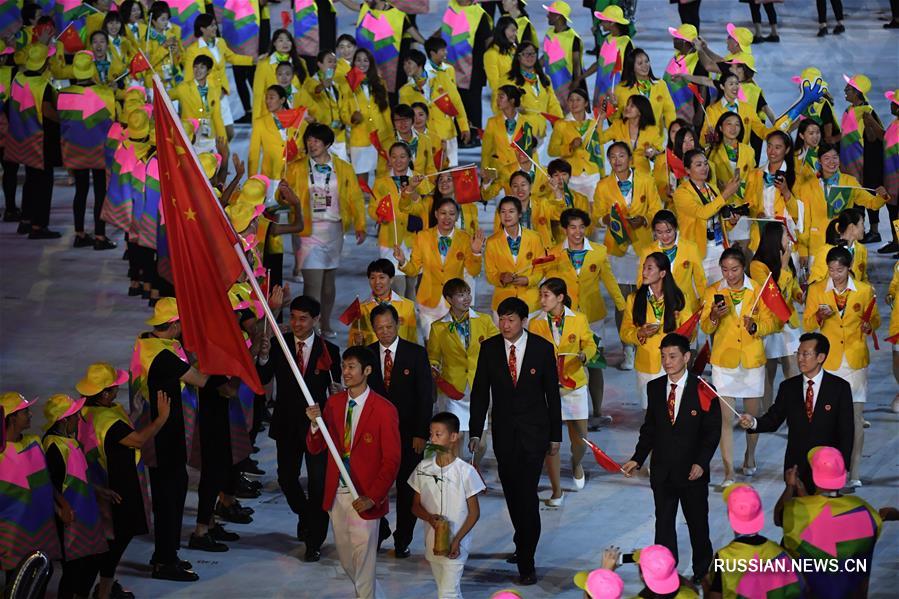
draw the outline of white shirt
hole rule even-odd
[[[745,289],[752,290],[752,281],[749,276],[744,274],[744,279],[743,284],[740,289],[747,290]],[[741,304],[735,306],[736,315],[740,316],[743,308],[746,303],[745,295],[744,298],[740,303]],[[718,289],[723,290],[729,289],[728,283],[723,278],[719,285]],[[761,293],[761,288],[758,292]]]
[[[665,395],[666,401],[666,407],[667,405],[667,399],[673,384],[675,387],[675,399],[674,410],[675,422],[678,415],[684,388],[688,379],[686,370],[681,376],[681,378],[677,381],[673,381],[670,377],[667,377],[667,383]]]
[[[301,340],[296,337],[294,337],[295,344],[294,351],[295,358],[299,350],[300,344],[304,345],[303,352],[303,364],[299,365],[304,373],[309,362],[309,357],[310,357],[315,336],[314,334],[310,334],[305,340]]]
[[[384,365],[385,355],[385,350],[389,350],[391,353],[391,359],[395,364],[396,357],[396,353],[399,339],[398,335],[390,346],[386,347],[382,344],[379,343],[379,354],[382,377],[385,375],[385,369]]]
[[[215,39],[212,44],[208,44],[201,36],[198,40],[198,47],[208,49],[212,55],[216,63],[221,62],[221,55]]]
[[[763,185],[763,202],[764,216],[772,218],[778,215],[775,212],[775,198],[777,187],[773,185],[769,186]],[[785,166],[783,163],[779,169],[773,173],[775,176],[780,175],[785,176]],[[766,173],[771,173],[766,166],[764,169]]]
[[[508,364],[510,352],[510,347],[514,345],[516,354],[516,382],[520,377],[523,359],[526,347],[528,334],[526,330],[522,329],[520,337],[513,343],[504,338],[504,344],[507,364]]]
[[[803,375],[802,397],[804,402],[810,380],[813,383],[812,386],[813,397],[812,402],[812,406],[813,412],[816,405],[823,377],[824,368],[822,367],[814,378],[810,379]]]

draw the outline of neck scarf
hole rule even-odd
[[[451,245],[452,238],[448,236],[440,235],[438,239],[438,250],[441,256],[445,258]]]
[[[569,248],[567,251],[569,259],[573,267],[578,271],[582,268],[584,262],[587,249],[575,250]]]

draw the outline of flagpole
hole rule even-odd
[[[257,281],[243,251],[239,240],[232,246],[237,256],[253,290],[261,300],[266,319],[270,323],[276,339],[309,407],[316,405],[295,361],[294,352],[289,348],[266,298],[265,299]],[[357,490],[343,463],[340,453],[337,449],[332,438],[327,429],[323,419],[320,415],[315,422],[323,436],[329,451],[342,477],[349,489],[354,500],[360,497]],[[175,115],[171,101],[158,74],[154,74],[154,81],[162,95],[162,100],[171,114]],[[201,166],[192,145],[186,144],[188,150],[196,168],[200,170]],[[179,118],[173,118],[174,123],[183,139],[188,140]],[[221,204],[216,200],[215,204],[221,212],[226,221],[233,228]],[[215,197],[210,182],[204,177],[210,199]]]
[[[721,397],[713,387],[700,376],[697,376],[698,380],[705,385],[714,392],[720,403],[727,406],[737,417],[742,416],[736,410],[735,408],[725,401]]]
[[[477,165],[474,163],[462,166],[459,166],[429,174],[423,175],[421,176],[425,178],[435,177],[444,174],[465,170],[471,167]]]
[[[549,176],[545,169],[532,159],[529,154],[522,149],[513,139],[511,144],[518,149],[521,153],[525,155],[528,159],[534,166],[539,171],[549,178]]]
[[[764,290],[768,283],[772,278],[770,271],[763,285],[760,288],[760,290],[754,301],[753,305],[749,313],[750,317],[754,313],[760,299]]]

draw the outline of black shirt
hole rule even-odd
[[[108,430],[104,440],[104,449],[107,457],[108,487],[121,497],[121,503],[111,503],[114,538],[124,538],[147,533],[148,529],[144,504],[144,500],[135,460],[135,450],[120,443],[135,430],[124,421],[117,421]]]
[[[189,371],[190,365],[179,358],[177,354],[169,350],[163,350],[155,357],[148,370],[148,390],[150,395],[147,399],[151,412],[151,418],[155,419],[158,415],[156,400],[157,392],[162,390],[171,400],[170,416],[154,438],[158,467],[182,465],[187,463],[184,421],[183,417],[180,378]]]

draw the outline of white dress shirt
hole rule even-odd
[[[667,409],[667,399],[673,384],[675,387],[675,393],[674,416],[676,421],[678,414],[684,389],[688,379],[687,373],[685,370],[678,381],[671,380],[671,376],[667,377],[667,384],[665,392],[666,406]]]
[[[395,364],[396,358],[396,354],[399,340],[399,336],[397,336],[391,345],[386,347],[384,345],[379,343],[379,355],[382,377],[385,376],[385,369],[384,365],[385,357],[385,350],[390,350],[391,354],[391,358]]]
[[[519,338],[513,343],[504,338],[504,344],[507,364],[508,364],[510,352],[510,347],[514,345],[516,354],[516,383],[520,378],[522,364],[527,342],[528,332],[523,329]]]
[[[817,400],[823,378],[824,370],[822,366],[816,376],[810,379],[803,374],[802,399],[804,404],[807,389],[810,381],[813,383],[812,386],[813,397],[812,402],[812,411],[816,406]]]

